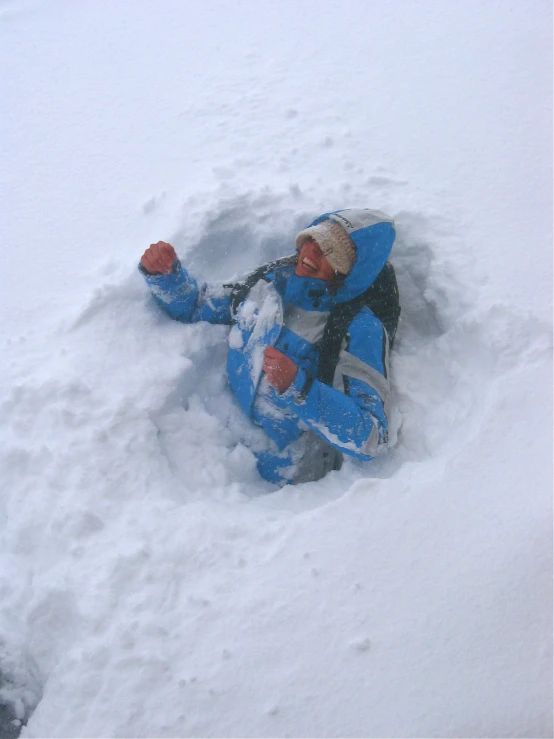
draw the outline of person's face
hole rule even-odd
[[[300,250],[295,271],[296,276],[316,278],[328,282],[335,278],[335,272],[327,260],[314,240],[310,239],[304,242]]]

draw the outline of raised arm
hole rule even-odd
[[[199,284],[180,263],[173,247],[168,242],[158,242],[149,247],[141,257],[139,268],[157,303],[174,319],[187,323],[202,321],[219,324],[232,324],[230,304],[232,286],[213,284]]]

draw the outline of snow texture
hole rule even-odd
[[[548,1],[439,3],[316,0],[232,3],[3,0],[0,4],[2,140],[0,454],[0,695],[2,736],[30,737],[191,736],[552,737],[552,8]],[[230,394],[224,374],[228,328],[174,323],[153,304],[135,265],[150,242],[169,239],[190,271],[201,279],[227,279],[293,250],[294,234],[322,212],[344,207],[375,207],[395,217],[398,235],[393,254],[401,289],[403,313],[391,361],[397,442],[390,454],[370,464],[350,460],[322,481],[276,490],[257,476],[253,454],[239,442],[249,431]]]

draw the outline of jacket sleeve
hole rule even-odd
[[[354,319],[349,328],[349,341],[341,352],[336,369],[333,388],[312,377],[300,368],[292,385],[281,397],[283,403],[291,410],[309,427],[334,447],[345,453],[364,460],[370,460],[385,448],[388,438],[388,426],[387,409],[390,392],[388,373],[388,337],[380,321],[369,310],[364,309]]]
[[[231,324],[232,320],[230,304],[232,285],[210,284],[199,285],[196,281],[177,260],[170,275],[150,275],[139,263],[139,269],[157,302],[173,319],[187,323],[202,321],[219,324]]]

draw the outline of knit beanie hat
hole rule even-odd
[[[309,227],[299,233],[296,238],[296,246],[299,250],[307,239],[312,239],[316,242],[329,263],[334,270],[344,275],[349,273],[354,263],[356,254],[354,244],[344,229],[333,220],[327,219],[314,226]]]

